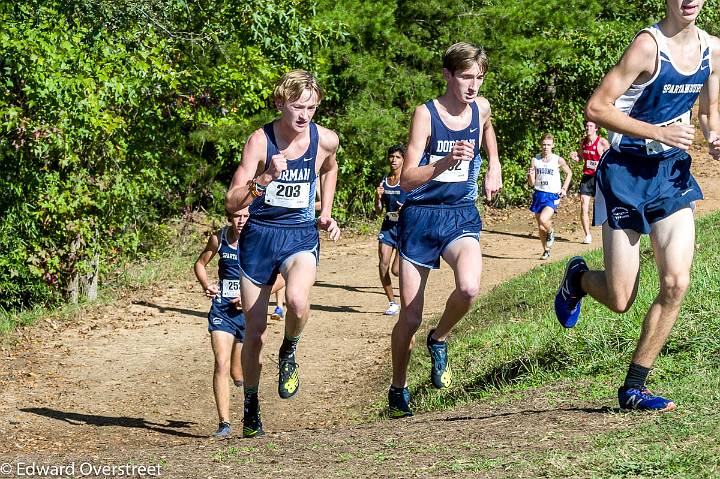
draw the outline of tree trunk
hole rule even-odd
[[[86,277],[86,297],[88,301],[95,301],[97,298],[98,281],[99,271],[99,253],[96,253],[91,263],[92,272]]]

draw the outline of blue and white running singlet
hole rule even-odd
[[[634,84],[614,102],[618,109],[632,118],[655,125],[663,126],[677,123],[690,124],[691,109],[712,70],[711,53],[708,34],[701,29],[697,29],[701,47],[701,58],[694,70],[687,72],[680,70],[673,61],[665,38],[657,24],[643,30],[639,34],[646,32],[653,36],[658,46],[655,75],[644,84]],[[635,138],[609,131],[609,138],[612,148],[619,152],[660,160],[671,157],[679,152],[678,148],[669,146],[655,140]]]
[[[406,197],[406,193],[400,186],[399,182],[395,185],[390,185],[386,175],[383,179],[381,184],[384,190],[381,200],[385,208],[387,220],[398,221],[398,215],[400,207],[404,204]]]
[[[472,114],[471,122],[465,129],[457,131],[449,129],[443,122],[433,100],[424,103],[431,114],[431,134],[430,141],[418,165],[424,166],[438,161],[449,154],[456,142],[464,140],[474,144],[474,158],[470,161],[460,161],[433,179],[415,188],[407,194],[406,204],[428,205],[444,205],[453,206],[465,204],[473,205],[477,198],[478,190],[477,181],[482,160],[480,154],[480,138],[482,133],[480,123],[478,106],[475,102],[470,103]]]
[[[280,177],[268,184],[263,195],[254,199],[249,208],[251,221],[267,224],[286,225],[299,225],[314,222],[315,218],[315,193],[317,181],[317,177],[315,168],[319,142],[317,125],[311,122],[309,126],[310,132],[310,143],[306,152],[297,159],[287,159],[287,170],[283,171]],[[263,126],[267,141],[267,156],[265,166],[266,170],[270,165],[272,156],[280,153],[276,140],[272,122]]]
[[[220,237],[220,245],[218,251],[218,262],[219,294],[215,297],[217,303],[228,301],[232,298],[240,297],[240,277],[239,246],[231,247],[227,239],[227,233],[230,227],[226,226],[221,230]]]

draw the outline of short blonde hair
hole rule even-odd
[[[554,136],[550,133],[544,133],[541,138],[540,142],[542,143],[544,141],[549,139],[550,140],[554,142]]]
[[[319,85],[315,76],[309,71],[299,70],[292,70],[284,74],[278,81],[273,93],[273,98],[276,103],[282,103],[293,102],[299,99],[304,91],[309,89],[317,94],[319,103],[324,97],[324,93],[322,89]]]
[[[464,42],[458,42],[449,47],[444,54],[443,59],[443,68],[447,69],[453,76],[457,70],[463,71],[471,68],[474,64],[478,64],[483,74],[487,72],[488,66],[488,59],[486,53],[482,48],[470,43]]]

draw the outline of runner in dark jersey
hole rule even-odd
[[[603,227],[604,270],[590,271],[582,257],[571,258],[555,299],[555,313],[563,327],[573,327],[579,318],[582,297],[587,294],[613,311],[626,312],[636,299],[640,261],[640,236],[649,233],[658,270],[660,290],[645,316],[639,340],[623,385],[617,390],[620,408],[665,411],[675,410],[675,402],[648,391],[645,382],[677,319],[682,302],[690,283],[690,273],[695,245],[694,202],[703,197],[699,186],[690,172],[691,159],[687,152],[694,140],[695,130],[690,117],[693,106],[699,98],[700,125],[709,145],[709,153],[716,159],[720,158],[720,116],[718,112],[718,87],[720,83],[720,41],[695,26],[695,22],[704,1],[666,0],[666,16],[657,24],[643,30],[638,34],[619,61],[607,74],[589,101],[585,112],[587,118],[608,129],[611,148],[604,155],[597,171],[597,190],[594,209],[594,222]]]
[[[230,411],[230,389],[228,385],[228,375],[232,378],[236,387],[243,388],[243,377],[241,365],[241,354],[246,324],[240,301],[240,267],[238,242],[240,234],[250,214],[247,207],[228,215],[229,225],[213,233],[194,265],[194,272],[206,296],[213,301],[208,316],[208,325],[214,357],[213,389],[219,420],[218,430],[212,435],[219,438],[226,438],[231,434]],[[218,258],[218,283],[212,283],[208,279],[206,267],[216,254]],[[274,291],[280,289],[284,283],[281,276],[273,287]]]
[[[479,293],[482,258],[479,239],[482,222],[475,204],[478,196],[478,182],[481,160],[481,144],[488,156],[489,165],[483,186],[488,199],[501,188],[501,174],[495,134],[490,118],[490,103],[478,94],[487,70],[487,58],[482,49],[467,43],[456,43],[446,51],[443,60],[443,74],[447,88],[443,95],[416,108],[412,120],[406,157],[401,174],[401,186],[409,192],[399,216],[400,286],[401,310],[391,338],[393,367],[392,383],[388,395],[390,416],[396,418],[413,415],[409,405],[410,394],[407,388],[407,368],[415,333],[421,324],[424,302],[424,290],[430,269],[438,268],[441,256],[454,271],[455,283],[438,325],[429,332],[426,343],[431,357],[431,381],[435,388],[449,387],[452,379],[446,339],[457,322],[464,316]]]
[[[393,255],[398,247],[398,222],[400,209],[405,201],[406,192],[400,187],[400,176],[405,154],[405,149],[403,145],[393,145],[388,150],[387,156],[391,169],[391,173],[383,178],[376,190],[376,201],[375,208],[377,212],[385,211],[385,216],[378,237],[379,272],[381,283],[390,304],[383,314],[388,315],[394,315],[400,312],[400,306],[395,300],[390,273],[399,276],[399,254]]]
[[[339,239],[340,230],[331,215],[338,170],[336,157],[339,141],[336,133],[311,121],[324,94],[313,74],[302,70],[295,70],[282,75],[272,95],[280,117],[254,132],[244,147],[242,158],[226,197],[226,207],[231,210],[249,205],[251,216],[240,237],[241,294],[247,321],[246,337],[242,357],[245,382],[244,437],[253,437],[263,434],[259,410],[258,390],[261,366],[261,351],[267,326],[267,308],[272,285],[279,273],[285,278],[286,286],[285,336],[279,352],[278,395],[284,399],[292,398],[301,387],[295,350],[309,316],[309,292],[315,280],[319,254],[318,228],[328,231],[331,240]],[[315,220],[315,196],[322,181],[320,215]]]

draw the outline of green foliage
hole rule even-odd
[[[154,223],[199,207],[221,213],[224,194],[248,134],[275,115],[269,99],[275,80],[288,69],[301,67],[317,72],[327,94],[316,119],[340,134],[340,174],[335,213],[340,221],[371,215],[373,191],[386,169],[386,148],[407,138],[409,119],[414,107],[442,93],[441,54],[452,43],[465,39],[485,46],[491,65],[482,91],[492,105],[505,182],[496,206],[526,202],[525,170],[543,131],[556,135],[556,151],[566,157],[580,139],[583,106],[604,73],[614,63],[637,30],[661,17],[664,0],[631,2],[588,0],[559,1],[429,0],[421,3],[404,0],[250,0],[236,3],[226,0],[55,0],[0,3],[0,180],[0,306],[14,308],[57,301],[74,275],[92,269],[91,260],[100,255],[102,272],[122,257],[140,252]],[[707,1],[699,24],[717,33],[720,16],[717,0]]]
[[[0,307],[13,308],[52,303],[63,296],[74,275],[92,273],[94,258],[101,257],[101,273],[123,256],[141,251],[155,222],[202,203],[220,206],[224,192],[220,186],[228,181],[243,139],[224,132],[248,124],[253,115],[265,109],[274,79],[291,65],[308,66],[310,45],[323,45],[327,25],[307,21],[306,4],[290,0],[239,2],[186,2],[171,0],[144,2],[129,0],[122,2],[24,2],[0,7],[3,29],[0,33],[0,172],[0,209],[4,213],[0,220]]]
[[[1,67],[4,73],[3,95],[0,99],[0,123],[4,136],[0,158],[5,176],[2,180],[4,219],[3,232],[16,239],[11,256],[16,262],[9,271],[22,271],[23,263],[30,271],[29,277],[17,274],[15,284],[24,289],[41,278],[48,284],[62,288],[67,278],[77,271],[86,272],[89,258],[113,248],[123,249],[138,241],[133,226],[143,219],[144,204],[160,200],[162,186],[172,180],[162,175],[158,164],[165,146],[156,144],[154,154],[142,154],[142,163],[132,153],[135,148],[156,143],[168,126],[161,107],[163,94],[176,86],[175,73],[165,58],[166,44],[149,30],[140,42],[131,37],[119,42],[101,37],[92,37],[88,29],[60,18],[54,10],[44,7],[34,13],[35,23],[23,22],[24,10],[18,18],[3,18],[7,29],[0,35]],[[38,302],[53,298],[24,298],[22,302]],[[24,294],[33,294],[31,286]],[[135,128],[129,128],[131,118]]]

